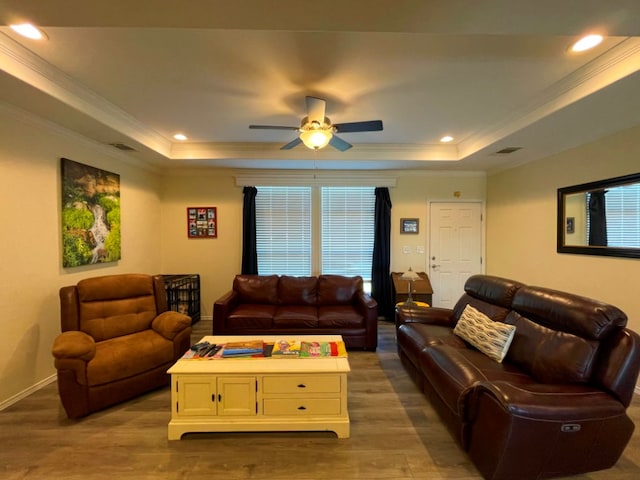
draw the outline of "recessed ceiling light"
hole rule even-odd
[[[453,141],[454,138],[452,136],[446,135],[447,136],[443,136],[440,140],[440,142],[445,143],[447,143]]]
[[[600,44],[603,40],[603,36],[598,34],[591,34],[583,37],[576,42],[571,46],[571,52],[582,52],[590,49]]]
[[[38,40],[45,39],[46,35],[39,29],[33,25],[28,23],[23,23],[25,24],[11,25],[9,27],[19,34],[27,38]]]
[[[181,133],[178,133],[174,135],[173,138],[180,141],[184,141],[188,139],[189,138],[185,135]]]

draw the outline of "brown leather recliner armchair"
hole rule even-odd
[[[83,279],[74,286],[60,288],[61,316],[61,334],[55,339],[52,350],[57,371],[59,394],[68,418],[77,418],[113,405],[169,383],[168,368],[190,347],[191,317],[168,309],[162,275],[122,274]]]

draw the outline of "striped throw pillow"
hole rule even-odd
[[[510,346],[514,336],[515,330],[514,326],[494,321],[470,305],[467,305],[464,310],[454,329],[454,333],[489,357],[498,362],[502,362]]]

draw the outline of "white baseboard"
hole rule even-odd
[[[52,375],[42,380],[30,387],[4,401],[0,402],[0,411],[1,411],[10,406],[25,398],[36,391],[56,381],[57,374],[52,374]]]

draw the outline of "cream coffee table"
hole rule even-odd
[[[229,358],[205,360],[179,359],[168,371],[171,376],[171,419],[168,425],[168,440],[179,440],[184,433],[193,432],[305,431],[334,431],[339,438],[349,438],[350,428],[347,406],[347,374],[350,370],[347,357],[297,358],[266,357],[262,358]],[[342,337],[337,335],[294,336],[263,336],[258,338],[268,343],[283,339],[292,340],[329,342],[342,341]],[[246,336],[206,336],[201,339],[214,344],[251,340]]]

